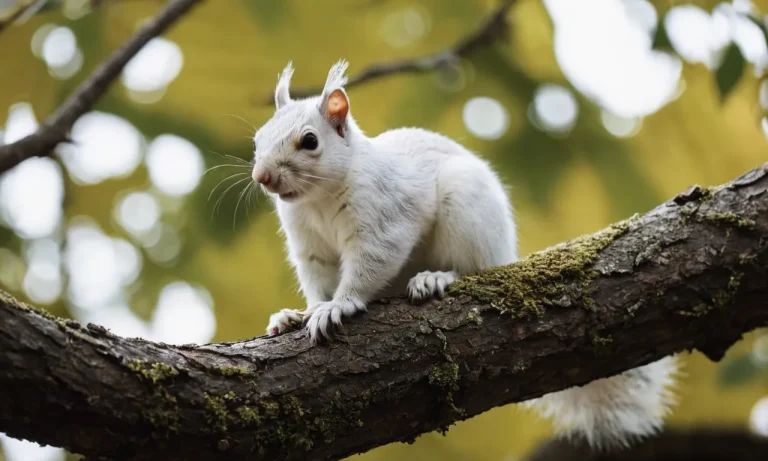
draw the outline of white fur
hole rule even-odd
[[[548,394],[521,404],[537,411],[542,416],[551,419],[558,433],[570,438],[583,439],[592,447],[599,449],[625,448],[635,441],[654,434],[662,429],[664,418],[669,412],[675,400],[670,388],[674,385],[674,376],[678,371],[677,359],[670,356],[638,368],[627,371],[613,377],[595,380],[585,385]]]
[[[278,83],[275,92],[275,102],[278,109],[290,103],[291,99],[289,93],[290,82],[294,71],[292,62],[289,62],[278,77]]]
[[[340,326],[343,318],[365,310],[367,303],[378,298],[407,293],[414,301],[441,295],[457,277],[491,267],[511,264],[518,259],[516,230],[511,205],[503,185],[488,163],[447,137],[418,128],[398,128],[370,138],[359,129],[350,111],[344,120],[324,117],[327,97],[345,84],[346,61],[341,61],[332,68],[320,97],[291,101],[287,86],[293,68],[286,67],[276,89],[276,114],[256,133],[254,173],[265,170],[280,181],[268,193],[274,200],[287,245],[289,262],[295,269],[306,304],[304,311],[285,309],[271,316],[266,332],[272,336],[304,321],[311,341],[331,336],[333,326]],[[555,419],[557,427],[568,434],[580,433],[594,446],[648,434],[658,428],[670,401],[665,389],[674,366],[666,360],[614,377],[546,396],[526,404]],[[301,138],[310,131],[318,138],[318,147],[314,152],[299,148]]]

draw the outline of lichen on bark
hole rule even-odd
[[[589,284],[599,274],[591,268],[602,250],[628,230],[630,220],[625,220],[609,227],[599,233],[583,236],[569,242],[535,253],[520,261],[508,266],[493,268],[460,278],[449,289],[449,294],[456,296],[466,295],[510,314],[517,319],[541,315],[546,305],[570,305],[574,301],[580,301],[583,307],[590,309],[595,305],[589,294]]]

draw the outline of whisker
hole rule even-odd
[[[218,214],[218,210],[222,202],[224,197],[225,197],[229,190],[245,181],[252,179],[249,176],[248,178],[244,178],[234,183],[227,188],[222,194],[217,201],[214,206],[213,212],[217,214]]]
[[[334,182],[338,182],[340,181],[335,179],[312,175],[305,173],[303,173],[299,172],[298,174],[305,177],[320,179]]]
[[[328,196],[332,197],[332,194],[324,188],[318,185],[314,184],[307,180],[302,178],[297,175],[295,179],[311,186],[315,186]]]
[[[205,171],[203,175],[204,175],[216,169],[223,167],[243,168],[247,168],[250,169],[250,167],[245,165],[222,164],[221,164],[212,167]]]
[[[245,122],[246,126],[243,129],[249,134],[250,138],[251,140],[253,136],[253,135],[257,130],[257,129],[253,124],[249,122],[245,119],[235,114],[231,114],[227,113],[228,114],[220,114],[222,115],[229,116],[235,118],[236,118],[241,121]]]
[[[229,176],[221,180],[211,191],[207,200],[208,202],[211,199],[213,194],[218,187],[226,181],[230,179],[239,177],[243,175],[247,175],[249,173],[245,173],[241,172],[242,173],[237,173]]]
[[[243,189],[239,195],[236,205],[233,217],[233,226],[232,228],[234,232],[236,228],[236,222],[237,214],[239,207],[239,205],[245,194],[250,188],[255,183],[251,182]]]
[[[253,195],[253,191],[256,189],[255,186],[256,183],[252,183],[247,187],[249,191],[246,195],[246,213],[249,223],[251,219],[250,215],[251,199]]]
[[[225,115],[230,116],[238,119],[246,123],[248,127],[252,129],[254,132],[258,130],[257,129],[252,122],[249,121],[245,119],[245,118],[235,114],[231,114],[227,113],[228,114],[222,114]]]
[[[228,154],[222,154],[218,152],[210,150],[208,151],[223,158],[228,158],[242,163],[250,166],[250,162],[244,159]]]

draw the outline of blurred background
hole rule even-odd
[[[105,325],[117,334],[180,344],[240,340],[262,334],[270,313],[283,307],[302,307],[293,275],[287,266],[276,217],[265,198],[243,192],[249,180],[252,134],[272,113],[271,96],[278,73],[290,59],[295,63],[294,87],[323,85],[330,64],[343,57],[349,60],[352,76],[372,63],[439,52],[474,30],[500,3],[480,0],[222,0],[203,2],[162,37],[154,38],[129,64],[107,94],[72,127],[73,144],[59,145],[57,159],[31,158],[0,177],[0,286],[19,298],[63,316]],[[351,111],[370,136],[401,125],[421,126],[449,135],[490,161],[509,185],[518,220],[521,251],[524,255],[648,210],[692,184],[719,185],[768,160],[768,82],[761,78],[768,64],[766,36],[768,1],[518,0],[508,12],[509,35],[453,65],[423,74],[394,74],[350,89]],[[0,31],[0,143],[10,143],[32,132],[96,66],[165,4],[157,0],[48,0]],[[747,336],[717,365],[697,353],[687,355],[671,427],[736,427],[768,436],[768,337],[755,333]],[[446,435],[426,434],[412,445],[392,444],[369,452],[359,459],[521,460],[551,434],[549,425],[512,406],[496,409],[454,426]],[[12,461],[56,461],[78,459],[62,450],[0,436],[1,459]],[[28,1],[0,0],[0,18],[9,18]]]

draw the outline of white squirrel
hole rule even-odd
[[[267,334],[273,336],[304,322],[312,343],[329,336],[329,328],[341,324],[343,318],[365,310],[367,303],[379,298],[406,293],[413,301],[443,296],[447,287],[460,276],[493,267],[511,264],[518,260],[516,228],[512,208],[505,187],[488,163],[448,137],[419,128],[396,128],[368,138],[353,119],[345,90],[347,61],[341,60],[331,68],[321,96],[292,101],[288,90],[294,67],[290,62],[279,76],[275,92],[276,113],[255,133],[253,178],[274,201],[287,245],[288,257],[296,272],[306,304],[305,311],[284,309],[270,317]],[[584,438],[592,447],[603,448],[627,444],[634,439],[653,434],[662,427],[664,417],[674,400],[667,388],[672,384],[677,362],[671,356],[610,378],[546,395],[522,404],[552,419],[559,434]]]

